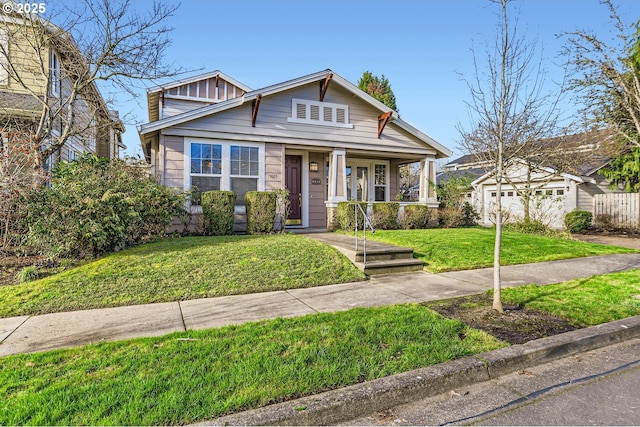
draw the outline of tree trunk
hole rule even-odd
[[[493,301],[492,308],[500,313],[504,313],[503,306],[501,300],[501,288],[500,259],[502,230],[502,218],[501,195],[501,188],[502,184],[501,179],[501,167],[499,163],[497,178],[496,193],[496,231],[494,247],[494,266],[493,275],[494,281],[493,292]]]

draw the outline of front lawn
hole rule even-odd
[[[360,308],[342,312],[317,314],[296,318],[271,320],[202,331],[192,331],[164,336],[82,346],[78,348],[4,357],[0,358],[0,425],[175,425],[191,423],[349,385],[496,349],[506,345],[485,333],[470,328],[459,321],[442,318],[420,303],[374,308]],[[546,310],[563,316],[577,326],[587,326],[640,314],[640,269],[542,286],[532,285],[503,290],[505,302],[516,303],[527,309]]]
[[[85,346],[80,348],[0,358],[0,425],[178,425],[201,421],[215,417],[448,361],[506,346],[484,332],[471,329],[458,321],[444,319],[425,307],[415,304],[373,308],[364,308],[331,314],[319,314],[291,319],[279,319],[203,331],[171,334],[167,336]]]
[[[466,228],[411,230],[376,230],[375,234],[367,234],[371,239],[414,249],[414,256],[425,262],[425,268],[433,273],[489,267],[493,265],[493,253],[495,229],[489,228],[474,227]],[[548,261],[608,254],[638,252],[632,249],[588,243],[576,240],[504,231],[502,239],[501,265],[509,265]]]
[[[308,287],[364,280],[365,275],[335,249],[302,236],[292,234],[259,236],[193,237],[164,240],[135,247],[94,261],[50,277],[17,285],[0,287],[0,317],[34,314],[172,301]]]

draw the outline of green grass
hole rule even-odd
[[[570,321],[575,327],[586,327],[609,322],[633,316],[640,315],[640,270],[632,270],[623,272],[597,276],[584,279],[577,279],[559,284],[547,285],[530,285],[522,287],[503,289],[502,294],[503,302],[517,304],[521,306],[546,312],[562,317]]]
[[[260,236],[195,237],[172,239],[141,245],[94,261],[50,277],[13,286],[0,287],[0,317],[171,301],[307,287],[364,280],[364,274],[333,248],[299,235],[286,234]]]
[[[495,235],[495,229],[475,227],[473,228],[439,229],[411,230],[378,230],[373,234],[368,235],[371,239],[401,246],[413,248],[415,257],[424,261],[426,269],[432,272],[439,272],[489,267],[493,265],[493,251]],[[638,252],[632,249],[588,243],[575,240],[504,231],[502,240],[501,265],[510,265],[618,253],[627,253]]]
[[[460,322],[445,319],[418,304],[372,308],[365,308],[330,314],[320,314],[291,319],[280,319],[210,330],[175,334],[159,338],[149,338],[87,346],[73,349],[0,358],[0,425],[173,425],[190,423],[344,386],[499,348],[506,345],[482,332],[470,329]]]

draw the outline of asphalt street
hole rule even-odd
[[[640,338],[569,357],[464,388],[453,390],[437,396],[372,414],[347,422],[342,425],[640,425]]]

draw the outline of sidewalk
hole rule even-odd
[[[195,330],[279,317],[292,317],[321,312],[333,312],[359,307],[368,307],[402,303],[414,303],[449,298],[483,292],[493,286],[492,268],[483,269],[435,274],[424,272],[374,276],[368,281],[254,294],[174,302],[7,318],[0,319],[0,356],[70,347],[84,344],[151,336],[159,336],[178,331]],[[640,254],[618,254],[506,267],[502,268],[503,287],[512,287],[531,283],[546,284],[640,267]]]

